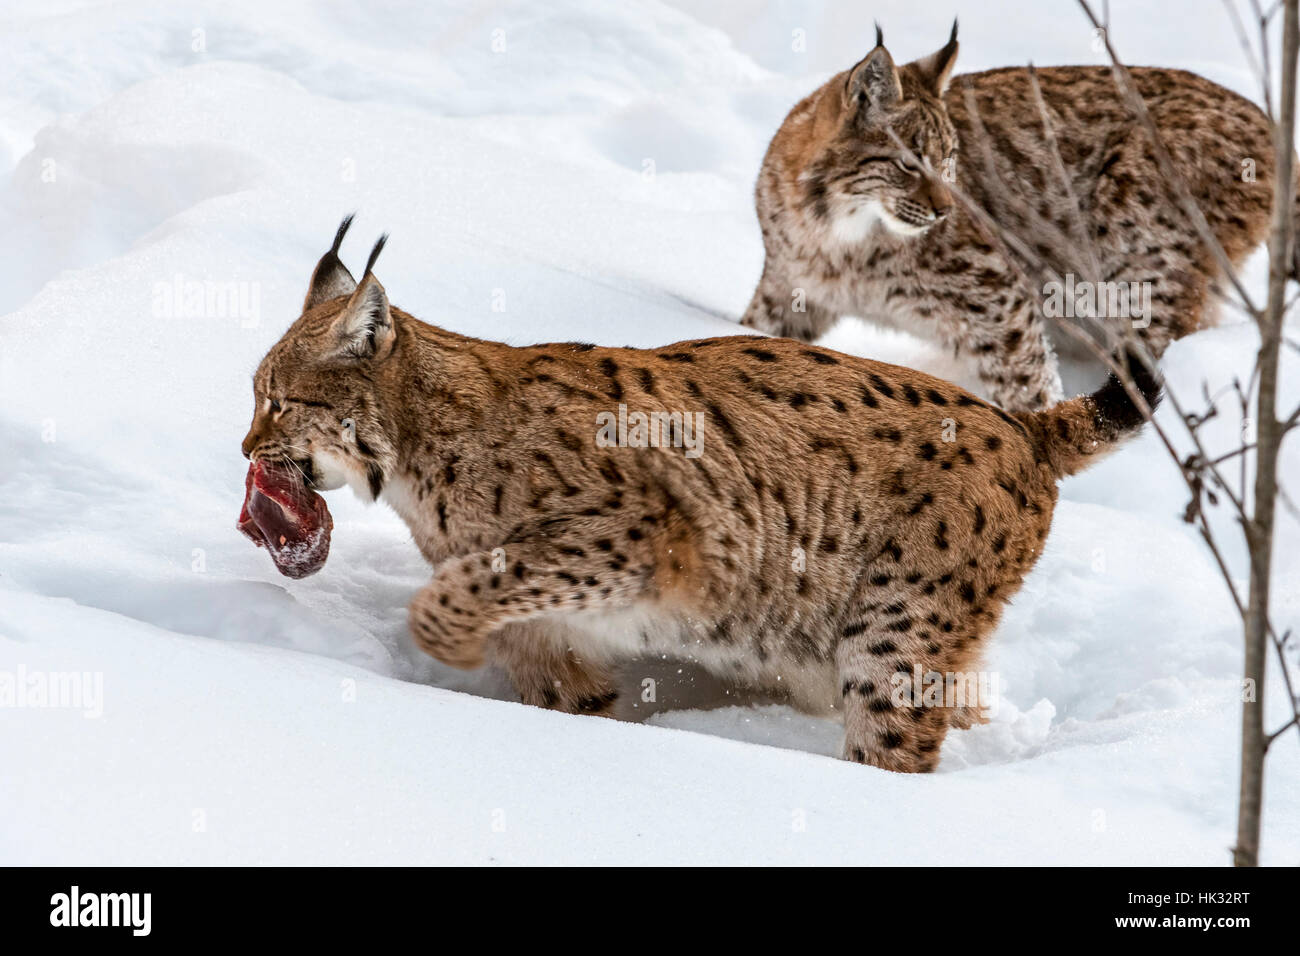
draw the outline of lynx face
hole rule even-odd
[[[363,379],[338,366],[323,349],[312,354],[299,339],[289,348],[278,346],[267,355],[254,375],[254,416],[241,450],[251,460],[290,459],[301,469],[309,485],[320,490],[330,490],[348,484],[361,490],[368,487],[366,464],[357,455],[358,436],[376,430],[373,422],[376,396]]]
[[[833,233],[846,241],[860,241],[877,221],[899,236],[919,235],[945,218],[953,206],[952,196],[939,177],[956,158],[957,136],[941,98],[958,51],[955,38],[935,55],[897,69],[884,46],[878,46],[845,76],[841,97],[827,97],[826,107],[834,113],[824,121],[834,132],[824,139],[802,178],[806,202],[815,218],[830,218]],[[889,134],[892,130],[906,150]]]
[[[369,270],[383,245],[380,240],[359,286],[331,251],[319,264],[301,316],[261,362],[253,378],[255,412],[241,451],[251,460],[289,460],[299,467],[309,487],[328,491],[349,484],[362,498],[376,499],[382,489],[385,463],[392,458],[386,437],[387,419],[378,379],[397,342],[390,308],[382,287]],[[345,220],[339,240],[350,222]]]

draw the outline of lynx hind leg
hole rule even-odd
[[[559,619],[538,619],[506,625],[489,641],[489,658],[504,669],[523,703],[567,713],[611,716],[618,697],[613,670],[608,663],[576,651],[569,631]]]
[[[1134,330],[1157,358],[1173,340],[1210,325],[1218,312],[1207,303],[1212,278],[1219,272],[1211,253],[1197,240],[1191,223],[1173,207],[1173,196],[1168,194],[1139,210],[1133,209],[1132,184],[1146,180],[1151,164],[1146,133],[1136,130],[1114,146],[1104,162],[1109,172],[1098,180],[1091,197],[1092,216],[1106,262],[1103,268],[1108,285],[1107,298],[1118,287],[1137,283],[1142,302],[1151,306],[1147,316],[1113,315],[1099,309],[1112,329],[1123,333],[1123,323],[1132,317]],[[1239,183],[1235,202],[1200,204],[1213,232],[1220,237],[1231,260],[1243,260],[1266,235],[1271,191],[1256,190]],[[1241,156],[1255,155],[1244,146]]]
[[[948,691],[948,678],[959,676],[977,659],[979,645],[993,625],[994,616],[984,609],[969,610],[960,599],[962,585],[953,574],[932,581],[920,580],[916,587],[938,592],[932,596],[890,594],[850,615],[836,653],[845,725],[844,759],[899,772],[931,772],[938,764],[942,742],[951,726],[965,728],[984,721],[979,705],[989,703],[965,698],[980,686],[963,678],[960,695]],[[927,676],[942,675],[940,685],[926,682]],[[939,600],[951,589],[958,600]]]
[[[1107,309],[1116,304],[1122,307],[1117,315],[1106,315],[1104,320],[1117,335],[1127,334],[1129,324],[1155,358],[1159,358],[1174,340],[1214,324],[1223,309],[1222,303],[1210,301],[1210,276],[1171,250],[1138,257],[1126,263],[1107,279],[1120,289],[1113,304],[1108,300]]]
[[[950,716],[941,708],[912,707],[909,693],[895,686],[896,674],[910,684],[913,667],[919,664],[924,671],[926,665],[907,652],[899,653],[895,634],[880,622],[841,645],[837,661],[843,699],[845,737],[842,758],[896,772],[929,772],[937,766],[940,747],[947,731]]]
[[[765,269],[748,307],[741,320],[741,324],[773,335],[807,341],[815,340],[833,325],[837,317],[833,312],[808,300],[807,290],[780,279],[772,272]]]

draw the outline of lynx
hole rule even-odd
[[[846,758],[897,771],[931,771],[947,730],[980,718],[973,707],[934,706],[896,695],[900,676],[972,672],[1005,604],[1042,552],[1061,477],[1083,468],[1139,429],[1145,419],[1118,381],[1042,412],[1010,414],[929,375],[788,340],[749,335],[688,341],[657,349],[604,348],[578,342],[514,347],[429,326],[391,304],[370,263],[358,283],[337,257],[348,220],[316,268],[302,313],[260,363],[254,378],[255,414],[242,451],[252,461],[294,462],[313,493],[349,485],[364,501],[385,500],[405,522],[434,574],[409,605],[409,626],[417,645],[443,662],[472,669],[490,661],[504,668],[524,702],[571,713],[608,714],[615,700],[615,667],[642,654],[691,659],[739,686],[782,693],[804,709],[843,715]],[[1159,389],[1149,370],[1133,366],[1145,398],[1154,405]],[[638,427],[656,419],[670,440],[651,441]]]
[[[1036,71],[1069,182],[1068,190],[1057,170],[1027,69],[998,69],[962,76],[949,87],[958,49],[955,23],[949,43],[930,56],[897,68],[878,30],[876,47],[854,67],[833,77],[792,109],[770,144],[757,181],[756,205],[767,258],[743,325],[810,342],[847,314],[912,332],[970,357],[989,399],[1009,410],[1035,410],[1057,401],[1062,393],[1055,349],[1079,359],[1091,356],[1048,317],[997,245],[990,243],[950,187],[990,212],[1011,232],[1042,236],[1042,224],[1095,250],[1103,290],[1137,291],[1149,307],[1119,315],[1093,310],[1104,322],[1130,322],[1152,355],[1211,320],[1207,299],[1220,271],[1160,176],[1148,137],[1126,108],[1108,67],[1054,67]],[[1269,221],[1274,165],[1268,120],[1252,103],[1196,75],[1173,69],[1140,68],[1131,73],[1176,164],[1230,260],[1238,264],[1263,240]],[[1074,268],[1057,243],[1035,249],[1062,275]]]

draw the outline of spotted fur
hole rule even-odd
[[[690,341],[648,350],[568,343],[515,347],[447,332],[392,306],[370,267],[357,285],[340,263],[323,262],[301,315],[263,360],[254,376],[255,414],[243,451],[252,458],[292,458],[322,491],[348,484],[365,500],[386,500],[405,521],[434,574],[409,605],[414,642],[438,659],[458,666],[501,665],[525,702],[573,713],[607,713],[615,700],[614,671],[619,662],[650,654],[692,659],[739,685],[781,693],[802,707],[844,716],[846,757],[895,771],[931,770],[949,725],[966,726],[977,715],[950,707],[899,706],[890,696],[892,675],[913,669],[953,674],[974,669],[1007,601],[1038,558],[1049,529],[1058,479],[1113,448],[1143,421],[1118,385],[1037,413],[1011,414],[929,375],[784,339],[739,336]],[[673,447],[600,447],[597,416],[634,408],[702,414],[701,454],[693,459]],[[353,291],[324,299],[316,286],[332,291],[351,284]],[[1154,401],[1154,379],[1142,385]]]
[[[1153,354],[1212,320],[1207,297],[1220,272],[1159,173],[1148,137],[1130,116],[1108,67],[1054,67],[1036,71],[1070,183],[1068,192],[1056,170],[1027,69],[997,69],[948,80],[957,56],[956,27],[948,44],[933,55],[898,68],[880,43],[859,65],[835,76],[793,108],[772,141],[759,174],[755,199],[766,251],[765,267],[742,323],[778,335],[812,341],[846,313],[936,340],[971,358],[989,398],[1007,409],[1032,411],[1061,398],[1056,349],[1080,359],[1091,356],[1041,311],[1039,296],[1024,287],[1011,263],[989,242],[945,184],[952,182],[1015,234],[1052,238],[1033,250],[1060,274],[1090,268],[1083,248],[1093,245],[1102,281],[1150,283],[1150,325],[1136,332]],[[1180,70],[1140,68],[1131,73],[1179,169],[1232,263],[1240,263],[1267,235],[1275,165],[1268,121],[1253,103],[1201,77]],[[966,102],[971,95],[993,160],[991,173]],[[917,169],[889,135],[891,129],[925,166]]]

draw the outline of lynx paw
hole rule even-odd
[[[432,585],[419,592],[409,606],[409,627],[417,646],[441,662],[462,669],[476,669],[484,664],[486,640],[489,630],[478,615],[467,609],[458,607]]]

